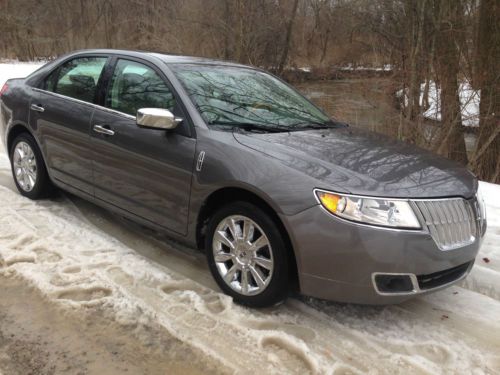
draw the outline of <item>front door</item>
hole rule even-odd
[[[97,198],[119,207],[161,226],[182,234],[187,233],[188,208],[196,140],[185,131],[188,124],[186,119],[173,131],[142,128],[136,124],[136,111],[141,108],[167,108],[179,117],[184,117],[172,91],[166,81],[154,67],[141,62],[123,59],[118,59],[109,82],[104,103],[106,108],[96,109],[92,121],[92,154],[95,194]]]

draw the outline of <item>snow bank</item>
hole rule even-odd
[[[38,289],[46,296],[47,302],[71,311],[100,314],[128,328],[146,348],[154,349],[154,337],[162,333],[153,328],[159,326],[189,346],[204,353],[218,363],[222,372],[275,374],[282,373],[358,374],[373,373],[466,373],[483,374],[499,372],[500,366],[500,302],[499,298],[500,252],[500,203],[496,200],[500,192],[500,186],[481,183],[487,204],[489,228],[474,270],[463,286],[457,286],[395,306],[377,307],[345,305],[305,298],[291,298],[283,305],[263,310],[253,310],[234,305],[231,299],[220,292],[212,281],[202,256],[117,217],[80,199],[64,194],[52,200],[31,201],[18,194],[12,181],[9,163],[4,151],[0,149],[0,273],[21,279]],[[17,75],[21,74],[15,67],[10,73]],[[0,74],[7,76],[0,65]]]

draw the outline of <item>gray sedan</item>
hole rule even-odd
[[[239,303],[257,307],[272,305],[284,300],[290,291],[297,290],[306,295],[336,301],[373,304],[397,303],[422,293],[438,290],[464,278],[471,269],[487,226],[483,202],[478,193],[478,180],[462,166],[412,146],[332,120],[287,84],[262,70],[232,63],[191,57],[115,50],[86,50],[69,54],[49,63],[24,79],[9,79],[0,92],[0,132],[11,161],[14,180],[20,193],[33,200],[50,196],[56,186],[205,251],[211,272],[221,289]]]

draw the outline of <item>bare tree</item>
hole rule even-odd
[[[441,113],[441,135],[437,145],[437,152],[446,156],[463,164],[467,164],[467,156],[461,118],[461,112],[459,94],[459,85],[458,80],[460,57],[458,38],[458,34],[462,28],[463,10],[460,0],[436,0],[434,6],[435,6],[436,48],[441,52],[435,55],[437,78],[441,91],[440,99]]]
[[[280,58],[278,68],[278,73],[282,73],[288,58],[293,28],[294,21],[296,17],[298,6],[299,0],[294,0],[290,17],[287,24],[285,42],[284,41],[283,51]]]
[[[475,85],[481,89],[480,114],[480,127],[476,150],[471,161],[471,165],[480,178],[490,181],[500,183],[500,72],[499,68],[500,56],[500,0],[481,0],[478,21],[475,80]]]

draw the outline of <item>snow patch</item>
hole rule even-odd
[[[459,95],[461,111],[461,120],[463,126],[472,127],[479,127],[479,121],[480,90],[474,90],[468,81],[464,81],[459,84]],[[424,118],[436,121],[441,121],[441,99],[440,101],[441,90],[434,81],[429,81],[428,98],[428,106],[423,114]],[[420,91],[420,97],[419,102],[422,107],[423,105],[425,84],[421,84]],[[404,107],[408,106],[408,97],[405,92],[404,99]],[[403,90],[399,90],[396,94],[400,99],[403,94]]]
[[[45,64],[46,63],[40,62],[35,63],[25,62],[17,62],[13,63],[0,63],[0,89],[8,79],[15,78],[24,78]]]
[[[337,68],[338,70],[343,71],[365,71],[380,72],[384,71],[385,72],[389,72],[393,70],[393,66],[390,64],[385,64],[382,66],[375,67],[367,66],[369,67],[364,66],[360,66],[351,64],[347,64],[346,66],[342,66]]]

